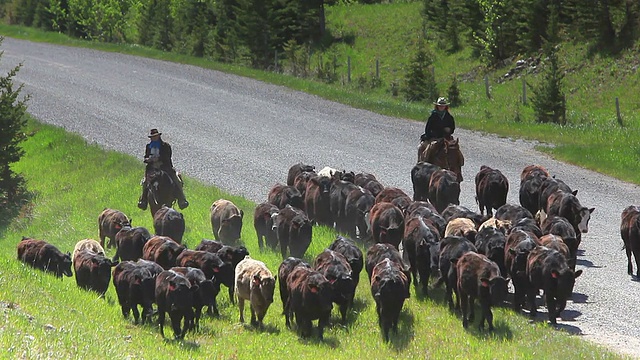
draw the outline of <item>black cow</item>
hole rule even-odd
[[[166,313],[169,313],[174,334],[175,339],[183,339],[194,319],[193,304],[194,293],[198,291],[198,285],[192,286],[188,279],[177,272],[170,270],[166,270],[159,274],[156,279],[155,294],[156,301],[158,308],[158,322],[161,334],[164,339],[164,324]],[[184,317],[184,325],[181,329],[181,322]]]
[[[372,271],[371,288],[371,292],[376,304],[376,310],[385,341],[389,341],[389,333],[391,329],[397,334],[399,316],[403,306],[405,299],[409,298],[408,287],[409,289],[409,280],[399,264],[387,258],[385,258],[374,266]]]
[[[575,271],[575,267],[577,262],[577,253],[580,243],[579,239],[572,224],[565,218],[560,216],[549,216],[542,222],[541,229],[543,234],[551,234],[559,236],[569,249],[569,254],[568,259],[571,269]]]
[[[493,209],[497,209],[506,203],[509,186],[508,180],[502,172],[484,165],[480,169],[475,178],[476,192],[476,199],[481,214],[485,214],[485,208],[488,216],[493,216]]]
[[[350,182],[342,180],[333,181],[330,191],[330,210],[334,220],[336,231],[344,233],[349,233],[350,228],[347,217],[346,212],[347,197],[352,191],[356,191],[360,189],[360,187]]]
[[[407,278],[409,282],[407,286],[407,293],[410,293],[409,286],[411,280],[411,274],[410,267],[404,260],[402,256],[395,246],[387,243],[378,243],[368,247],[365,257],[365,269],[368,276],[369,282],[371,282],[371,278],[374,267],[381,261],[387,258],[399,265]]]
[[[499,220],[506,220],[511,221],[512,224],[516,224],[520,219],[527,218],[534,219],[533,214],[528,210],[520,205],[512,204],[504,204],[496,210],[495,218]]]
[[[386,187],[375,197],[375,204],[385,202],[391,203],[396,206],[405,214],[407,209],[413,202],[412,200],[402,189],[394,187]]]
[[[118,265],[118,261],[114,262],[102,255],[88,250],[82,250],[74,254],[75,256],[73,262],[75,272],[76,282],[78,286],[84,289],[95,291],[103,297],[107,290],[111,279],[111,268]]]
[[[234,272],[235,268],[230,264],[225,262],[216,254],[205,251],[195,250],[185,250],[176,258],[176,266],[187,267],[194,267],[202,270],[207,279],[212,279],[215,277],[216,284],[224,284],[228,289],[230,302],[234,304],[234,290],[235,286],[234,282],[235,276]]]
[[[341,253],[326,249],[315,258],[313,265],[313,269],[324,275],[330,282],[332,289],[333,296],[332,301],[339,305],[342,323],[346,323],[347,312],[353,304],[353,299],[355,295],[356,283],[353,279],[352,270],[346,258]]]
[[[148,240],[152,237],[149,231],[143,227],[124,227],[115,235],[116,248],[116,252],[113,258],[113,261],[119,260],[123,261],[127,261],[129,260],[134,261],[142,258],[144,246]]]
[[[577,190],[573,190],[565,183],[561,180],[551,177],[546,177],[540,186],[539,209],[546,212],[549,205],[548,201],[550,196],[557,191],[560,191],[573,194],[574,196],[577,195]]]
[[[167,236],[171,238],[179,244],[181,244],[185,230],[185,224],[184,215],[176,210],[165,205],[164,205],[153,215],[153,224],[156,235]]]
[[[542,246],[538,246],[529,253],[526,271],[530,285],[529,289],[528,298],[530,305],[530,317],[535,318],[537,311],[535,300],[536,294],[542,288],[548,312],[548,319],[551,324],[557,324],[556,319],[566,306],[566,302],[571,296],[576,278],[582,274],[582,269],[575,272],[570,269],[566,258],[558,251]]]
[[[432,272],[437,272],[439,267],[440,236],[438,231],[434,226],[429,223],[427,224],[423,218],[419,216],[408,219],[406,223],[404,237],[402,242],[405,256],[409,262],[415,286],[420,284],[424,294],[427,295],[428,291],[428,282]]]
[[[457,282],[457,272],[455,266],[452,265],[452,260],[458,259],[468,252],[477,252],[477,250],[473,243],[464,237],[452,236],[443,238],[440,244],[440,253],[439,264],[441,276],[433,286],[437,287],[444,283],[446,288],[445,299],[447,299],[450,311],[452,311],[460,309],[460,297],[458,293]],[[456,300],[455,307],[454,309],[453,295],[454,291],[456,294]]]
[[[457,283],[458,293],[460,297],[463,321],[463,327],[467,329],[469,321],[473,321],[475,309],[474,302],[476,298],[480,301],[481,315],[479,328],[483,330],[485,319],[487,323],[489,332],[493,330],[493,314],[491,310],[492,306],[500,305],[507,295],[507,282],[500,272],[497,264],[490,260],[484,255],[471,252],[467,252],[458,259],[451,260],[456,263],[457,273]]]
[[[384,189],[384,185],[381,184],[373,174],[367,173],[360,173],[355,176],[354,180],[354,184],[358,185],[367,190],[375,197]]]
[[[538,238],[542,236],[543,232],[535,220],[531,218],[523,218],[512,224],[511,228],[508,230],[507,235],[515,231],[520,230],[532,233]]]
[[[451,221],[457,218],[466,218],[472,220],[476,226],[475,227],[477,228],[487,220],[490,218],[471,210],[464,206],[453,204],[449,204],[445,209],[440,212],[440,214],[447,224]]]
[[[449,204],[459,205],[460,188],[460,184],[457,180],[457,175],[452,171],[444,169],[441,169],[436,171],[432,174],[429,186],[429,200],[441,214]]]
[[[506,276],[507,272],[505,266],[505,258],[506,236],[502,231],[492,227],[485,227],[476,234],[475,241],[475,245],[479,254],[485,255],[499,266],[501,274]]]
[[[154,301],[155,291],[155,279],[147,268],[138,265],[131,261],[123,261],[116,266],[113,272],[113,282],[124,318],[128,318],[130,312],[133,312],[135,325],[139,323],[140,317],[138,306],[142,306],[142,324],[151,320],[152,311],[152,304]]]
[[[57,247],[42,240],[38,240],[30,238],[23,237],[17,246],[17,259],[37,269],[53,273],[57,277],[61,279],[63,275],[70,277],[73,275],[71,269],[72,261],[70,252],[63,254]]]
[[[411,169],[411,177],[413,189],[413,201],[427,201],[429,197],[429,187],[431,176],[435,171],[440,170],[440,167],[427,162],[419,162]]]
[[[514,287],[514,295],[513,308],[518,313],[525,303],[525,299],[529,291],[529,281],[526,272],[527,263],[529,254],[537,245],[538,239],[534,234],[521,230],[515,230],[509,234],[505,247],[505,267]]]
[[[280,244],[280,248],[283,259],[287,257],[288,249],[292,257],[302,257],[311,243],[312,235],[312,223],[304,212],[297,208],[288,205],[277,214],[274,225],[278,236],[278,240]]]
[[[542,209],[540,205],[540,196],[543,182],[549,177],[548,171],[532,166],[527,166],[521,175],[521,179],[519,191],[519,201],[521,205],[533,214],[537,213],[538,210]]]
[[[262,251],[265,241],[267,246],[274,250],[278,244],[277,235],[273,228],[274,218],[278,215],[279,209],[277,206],[267,202],[263,202],[257,206],[254,212],[254,227],[257,235],[259,247]]]
[[[358,285],[359,281],[360,274],[364,266],[363,254],[359,247],[355,245],[354,240],[338,235],[332,244],[327,249],[332,250],[342,254],[346,259],[350,266],[352,271],[352,276],[356,286]]]
[[[434,226],[437,230],[441,238],[444,237],[447,225],[447,221],[440,215],[430,203],[426,202],[419,202],[417,201],[408,208],[408,215],[406,218],[408,219],[419,216],[423,218],[427,222]],[[427,205],[422,204],[429,204]]]
[[[369,231],[369,224],[367,218],[369,216],[371,209],[375,203],[375,197],[369,190],[359,187],[348,194],[346,199],[345,210],[345,232],[354,239],[358,237],[362,240],[366,239],[370,236]]]
[[[323,328],[328,325],[332,308],[332,299],[333,297],[331,284],[327,278],[319,272],[303,266],[296,266],[292,271],[287,278],[287,286],[289,297],[285,307],[286,326],[290,328],[290,319],[294,313],[299,332],[302,337],[307,337],[311,336],[312,328],[312,321],[318,319],[318,334],[320,339],[323,339]]]
[[[203,307],[208,305],[209,313],[218,317],[219,313],[216,298],[220,291],[220,284],[215,281],[215,278],[207,278],[200,269],[191,267],[173,267],[170,270],[178,273],[188,279],[192,287],[196,286],[193,298],[193,305],[195,317],[195,323],[188,327],[198,330]]]

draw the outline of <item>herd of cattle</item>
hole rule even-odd
[[[244,322],[244,301],[250,302],[251,324],[260,326],[273,298],[277,281],[287,327],[294,318],[300,336],[312,335],[312,320],[318,320],[318,335],[322,339],[323,328],[328,324],[334,303],[338,305],[342,322],[347,321],[362,269],[366,270],[384,338],[388,341],[390,331],[397,331],[399,316],[405,300],[410,297],[410,283],[427,296],[430,277],[436,277],[433,287],[445,286],[445,297],[451,311],[461,311],[464,328],[474,321],[474,303],[477,298],[481,309],[479,328],[494,329],[491,307],[506,302],[510,281],[513,286],[512,307],[519,312],[525,307],[534,318],[537,311],[536,299],[542,289],[549,321],[554,324],[571,296],[575,280],[583,272],[575,269],[581,234],[587,232],[589,219],[594,209],[583,207],[572,189],[541,166],[533,165],[524,168],[520,176],[519,205],[507,203],[508,179],[498,170],[483,165],[475,178],[478,213],[459,204],[460,186],[453,172],[421,161],[412,168],[413,198],[398,188],[383,186],[373,174],[338,171],[328,167],[316,172],[314,165],[294,164],[289,171],[286,184],[277,183],[267,194],[268,201],[257,205],[254,212],[254,225],[260,249],[268,248],[281,253],[283,259],[275,276],[263,262],[251,258],[247,249],[238,243],[243,222],[243,211],[230,201],[222,199],[213,203],[210,209],[214,240],[205,239],[192,251],[181,244],[185,227],[183,214],[166,206],[154,215],[154,236],[144,227],[132,227],[127,216],[118,210],[106,209],[99,215],[100,242],[88,238],[77,243],[72,255],[63,253],[46,241],[24,238],[18,245],[18,259],[35,267],[53,272],[58,276],[72,276],[73,265],[78,286],[104,294],[112,279],[124,317],[132,312],[136,323],[150,321],[155,303],[162,335],[165,313],[169,313],[175,336],[181,339],[189,329],[197,329],[203,308],[211,315],[220,314],[215,300],[223,284],[228,288],[231,303],[238,301],[240,321]],[[630,206],[622,213],[621,232],[629,258],[629,273],[632,273],[631,253],[640,260],[640,207]],[[330,226],[340,233],[332,244],[309,263],[304,260],[316,225]],[[104,251],[106,237],[116,252],[113,259],[107,258]],[[364,255],[359,245],[367,246]]]

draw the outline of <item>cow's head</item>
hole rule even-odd
[[[579,218],[578,229],[581,233],[587,233],[588,231],[588,223],[590,219],[591,215],[591,213],[596,209],[594,208],[590,208],[582,207],[580,210],[579,214]]]

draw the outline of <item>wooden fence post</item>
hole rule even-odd
[[[484,79],[485,85],[486,95],[488,99],[491,99],[491,97],[489,83],[488,75],[485,75]]]
[[[619,102],[619,98],[617,96],[615,99],[616,106],[617,120],[620,126],[622,127],[624,126],[623,121],[621,115]]]

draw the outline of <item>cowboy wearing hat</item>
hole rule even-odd
[[[455,122],[453,117],[449,112],[449,103],[445,97],[439,97],[433,104],[435,106],[426,122],[425,133],[420,136],[421,143],[418,147],[418,161],[423,161],[423,157],[432,143],[441,138],[450,138],[455,129]]]
[[[455,122],[453,117],[449,112],[449,103],[445,97],[439,97],[434,103],[435,107],[426,123],[425,132],[421,137],[421,141],[430,141],[442,138],[448,138],[454,133],[455,127]]]
[[[182,209],[186,208],[189,204],[185,197],[182,187],[182,182],[178,177],[172,163],[172,150],[170,144],[161,139],[162,134],[155,128],[150,130],[149,136],[150,141],[146,146],[144,161],[147,165],[145,171],[145,179],[148,172],[154,169],[160,169],[166,172],[172,179],[178,200],[178,206]],[[146,210],[148,203],[147,193],[145,184],[143,184],[143,191],[138,203],[138,207],[143,210]]]

